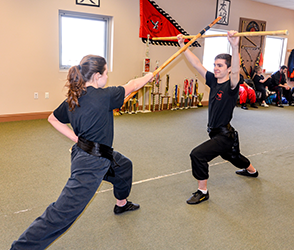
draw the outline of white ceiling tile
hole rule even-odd
[[[288,9],[294,10],[294,0],[278,0],[280,1],[274,0],[253,0],[251,1],[259,2],[267,4],[276,6]]]

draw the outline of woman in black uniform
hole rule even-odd
[[[258,67],[255,67],[255,73],[253,77],[253,81],[255,85],[256,89],[256,90],[261,92],[261,96],[260,100],[261,102],[261,106],[265,107],[269,107],[266,103],[265,101],[266,97],[266,93],[269,85],[270,87],[271,83],[271,77],[270,75],[265,78],[264,77],[262,74],[262,69],[260,66],[256,66]]]
[[[78,66],[70,67],[67,78],[67,85],[68,89],[67,98],[49,117],[48,120],[58,131],[76,143],[72,148],[71,159],[71,175],[56,202],[50,204],[43,214],[35,220],[17,241],[13,242],[11,249],[27,249],[31,250],[36,249],[44,249],[68,229],[82,212],[93,196],[103,179],[113,184],[114,195],[117,200],[114,210],[114,214],[120,214],[127,211],[132,211],[139,208],[139,204],[134,204],[127,200],[131,190],[132,182],[132,163],[129,159],[112,149],[113,137],[113,110],[121,107],[126,96],[142,87],[153,78],[153,73],[148,73],[143,77],[131,80],[125,86],[111,87],[104,88],[106,84],[108,76],[107,64],[103,57],[92,55],[88,55],[83,58]],[[68,122],[72,125],[73,130],[67,126]]]

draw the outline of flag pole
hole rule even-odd
[[[164,63],[153,72],[153,76],[155,76],[169,64],[179,55],[183,52],[200,37],[208,30],[214,25],[222,18],[220,17],[218,17],[210,24],[197,34],[198,35],[193,36],[193,38],[179,50],[174,54]],[[139,90],[133,92],[126,97],[125,96],[124,104],[136,94]]]

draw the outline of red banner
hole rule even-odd
[[[150,36],[150,40],[154,37],[160,37],[175,36],[179,34],[190,35],[179,26],[175,20],[174,20],[163,10],[152,0],[140,0],[140,30],[139,37],[142,38],[143,42],[146,42],[148,33]],[[178,46],[177,40],[173,41],[151,41],[152,44],[169,45],[173,45]],[[201,47],[200,46],[197,41],[191,46]]]

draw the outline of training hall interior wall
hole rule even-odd
[[[50,112],[55,109],[64,98],[66,92],[64,87],[67,71],[59,71],[59,35],[58,10],[65,10],[114,16],[113,67],[109,75],[108,85],[122,85],[134,77],[142,74],[145,46],[139,37],[140,14],[139,0],[100,0],[100,8],[95,7],[76,5],[75,0],[53,0],[47,1],[33,0],[0,1],[0,28],[1,34],[0,45],[0,116],[41,112]],[[266,30],[289,30],[287,49],[294,49],[294,11],[279,7],[272,6],[248,0],[231,0],[229,25],[216,25],[212,28],[226,30],[238,30],[240,17],[249,18],[266,21]],[[191,34],[196,34],[215,19],[216,7],[217,0],[194,1],[188,0],[156,0],[155,2],[164,10],[185,30]],[[175,84],[183,84],[184,78],[193,78],[197,73],[181,55],[161,72],[162,89],[165,85],[165,75],[170,74],[170,95]],[[161,64],[177,51],[179,47],[156,46],[150,45],[151,70],[154,71],[156,59]],[[208,88],[204,86],[204,79],[198,76],[199,92],[204,92],[204,101],[208,101]],[[204,40],[199,38],[198,42],[203,46],[199,48],[191,49],[202,61]],[[34,100],[34,92],[39,92],[38,100]],[[49,92],[49,99],[45,99],[45,92]],[[286,63],[289,55],[289,51],[286,56]],[[85,44],[91,41],[85,40]]]

